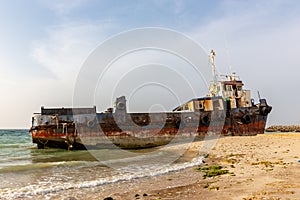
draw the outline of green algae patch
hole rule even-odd
[[[229,174],[233,175],[233,173],[231,172],[228,171],[230,170],[223,169],[223,167],[219,165],[214,165],[216,166],[207,166],[199,167],[195,168],[196,171],[200,171],[204,173],[203,177],[204,179],[212,177],[219,176],[225,174]]]

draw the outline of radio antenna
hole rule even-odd
[[[259,99],[260,101],[261,99],[261,97],[259,91],[257,91]]]

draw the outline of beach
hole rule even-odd
[[[196,199],[238,199],[242,200],[275,199],[300,199],[300,177],[299,173],[300,147],[300,134],[294,133],[277,133],[273,134],[265,134],[254,136],[244,136],[222,137],[213,142],[217,142],[206,155],[198,155],[205,142],[201,141],[193,142],[173,167],[164,171],[151,174],[146,173],[134,176],[112,170],[91,160],[76,160],[69,158],[74,154],[87,158],[84,151],[73,152],[61,151],[51,154],[53,150],[43,150],[45,156],[51,155],[51,159],[36,160],[29,165],[21,169],[14,167],[12,172],[6,172],[4,167],[0,177],[2,181],[0,199],[106,199]],[[227,173],[211,177],[204,177],[207,171],[202,169],[212,167],[221,167]],[[191,164],[192,158],[200,158],[205,157],[202,164]],[[41,151],[30,147],[31,154]],[[180,147],[175,145],[171,148]],[[43,155],[39,153],[39,158]],[[52,156],[58,154],[56,158]]]
[[[281,199],[299,199],[300,195],[300,176],[299,172],[300,164],[297,160],[300,160],[299,152],[300,148],[300,134],[281,134],[266,134],[254,136],[246,136],[224,137],[220,138],[206,157],[203,166],[214,166],[218,165],[229,171],[230,173],[218,176],[203,178],[204,172],[194,169],[197,167],[191,167],[186,169],[157,176],[133,179],[129,181],[121,181],[116,183],[103,185],[98,187],[75,189],[71,189],[67,191],[60,191],[50,196],[50,199],[152,199],[234,199],[249,200],[270,199],[274,200]],[[204,143],[200,141],[192,144],[187,152],[185,156],[199,156],[199,150]],[[33,198],[39,199],[42,195],[38,195]]]

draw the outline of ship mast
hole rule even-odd
[[[212,67],[213,80],[213,84],[211,88],[211,92],[213,96],[216,96],[217,94],[217,76],[216,72],[214,59],[215,57],[215,53],[212,49],[210,55],[210,56]]]

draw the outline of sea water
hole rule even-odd
[[[108,155],[112,155],[120,152],[106,149],[98,150],[92,150],[70,151],[59,149],[37,149],[36,144],[33,144],[28,130],[0,130],[0,199],[30,198],[39,195],[47,195],[62,191],[66,191],[78,188],[91,188],[100,186],[106,184],[111,184],[122,181],[129,181],[133,179],[159,175],[202,164],[202,158],[196,158],[192,160],[184,160],[180,162],[165,162],[165,165],[159,166],[165,159],[179,156],[177,151],[161,151],[156,154],[145,154],[145,152],[154,150],[136,150],[135,153],[139,156],[129,157],[125,156],[110,160]],[[101,161],[101,157],[106,157],[105,161]]]

